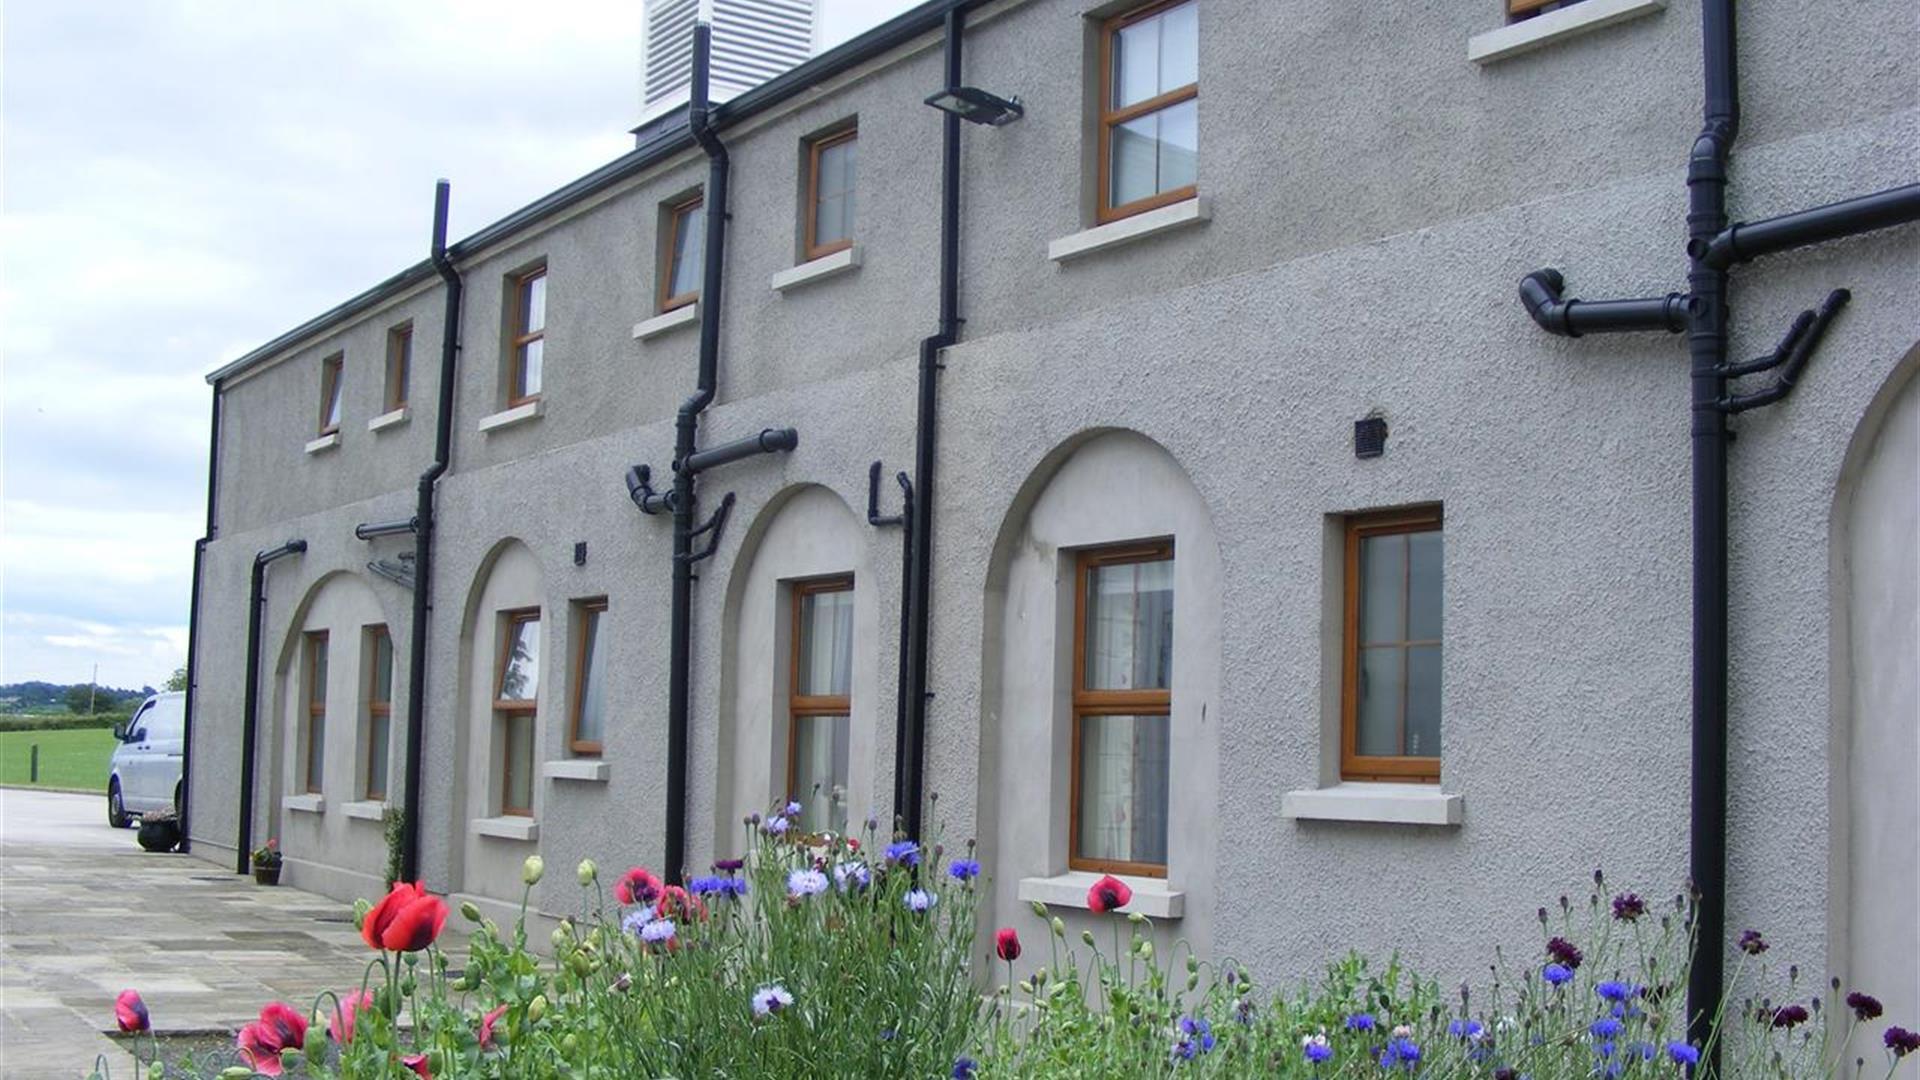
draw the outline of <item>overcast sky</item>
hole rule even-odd
[[[85,682],[96,665],[106,685],[158,685],[185,657],[192,544],[203,529],[209,393],[205,373],[421,259],[427,249],[434,178],[452,180],[452,236],[464,236],[630,149],[640,93],[640,0],[551,0],[533,7],[505,0],[145,0],[9,0],[4,7],[4,182],[0,239],[0,681]],[[823,36],[830,46],[910,6],[912,0],[821,0]]]

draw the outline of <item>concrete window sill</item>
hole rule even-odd
[[[510,840],[532,842],[538,839],[539,827],[537,821],[530,817],[507,815],[496,817],[470,819],[470,831],[476,835]]]
[[[544,399],[536,399],[485,417],[478,422],[478,429],[482,432],[490,432],[531,421],[543,415],[544,409]]]
[[[410,418],[410,411],[408,407],[404,406],[375,417],[368,422],[367,426],[369,431],[376,432],[407,423]]]
[[[1062,263],[1143,239],[1208,221],[1211,215],[1210,201],[1203,196],[1186,200],[1133,215],[1051,241],[1048,246],[1048,259]]]
[[[1024,878],[1018,884],[1018,898],[1025,902],[1038,902],[1051,906],[1088,909],[1087,892],[1103,875],[1084,871],[1070,871],[1056,876]],[[1172,889],[1166,880],[1116,875],[1133,890],[1133,899],[1122,911],[1127,913],[1136,912],[1158,919],[1180,919],[1184,913],[1184,891]]]
[[[697,323],[699,305],[697,301],[637,323],[633,328],[632,335],[635,340],[646,341],[665,334],[675,329]]]
[[[1348,782],[1325,788],[1298,790],[1285,793],[1282,800],[1282,816],[1291,819],[1456,827],[1463,821],[1464,797],[1429,784]]]
[[[325,801],[323,796],[319,794],[302,794],[283,797],[283,809],[290,812],[318,814],[323,814],[325,810]]]
[[[338,447],[341,442],[340,432],[336,431],[318,437],[306,443],[304,447],[305,453],[310,455],[315,454]]]
[[[770,285],[773,291],[783,293],[792,289],[851,272],[859,267],[861,261],[860,248],[856,245],[779,272],[773,275]]]
[[[550,761],[543,763],[543,777],[552,780],[563,780],[596,783],[607,783],[611,769],[606,761],[594,758],[575,758]]]
[[[1653,14],[1664,9],[1667,0],[1582,0],[1582,2],[1473,36],[1468,40],[1468,59],[1473,63],[1485,65],[1623,22]]]
[[[373,800],[344,802],[339,809],[349,818],[372,821],[382,821],[388,805],[383,801]]]

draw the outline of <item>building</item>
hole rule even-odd
[[[977,839],[992,880],[983,920],[1017,921],[1033,897],[1071,909],[1094,870],[1125,871],[1165,931],[1273,977],[1306,974],[1350,946],[1464,976],[1596,867],[1650,890],[1681,887],[1689,860],[1689,392],[1684,339],[1658,333],[1551,337],[1514,298],[1523,274],[1555,265],[1584,297],[1686,289],[1687,155],[1700,125],[1702,0],[1589,0],[1510,26],[1503,2],[1366,5],[1217,0],[1148,6],[1000,0],[965,7],[962,83],[1022,103],[1018,122],[960,133],[957,342],[925,350],[940,323],[943,116],[922,102],[945,85],[941,2],[923,6],[714,111],[732,166],[721,303],[708,310],[697,270],[709,160],[682,129],[450,247],[462,291],[448,467],[437,483],[421,722],[407,716],[414,594],[388,578],[414,541],[355,528],[410,520],[434,446],[446,283],[426,261],[217,371],[216,475],[198,597],[192,850],[231,864],[242,825],[250,580],[258,552],[305,541],[264,568],[250,838],[279,837],[291,883],[345,898],[378,890],[408,730],[421,732],[418,869],[427,883],[499,914],[518,901],[521,858],[661,866],[668,857],[672,529],[629,499],[629,467],[669,476],[679,407],[694,389],[703,317],[719,327],[717,396],[700,420],[702,448],[793,426],[798,445],[703,473],[699,521],[733,501],[691,588],[686,865],[737,852],[744,817],[794,793],[815,826],[888,819],[900,770],[902,531],[866,521],[870,468],[914,472],[921,353],[931,352],[939,425],[932,519],[924,790],[928,834]],[[1899,1016],[1920,1012],[1920,941],[1915,664],[1920,235],[1911,225],[1764,261],[1733,277],[1735,359],[1771,350],[1794,312],[1851,289],[1792,398],[1739,417],[1731,461],[1728,925],[1765,927],[1783,954],[1873,987]],[[1730,213],[1750,221],[1909,183],[1920,173],[1920,25],[1893,0],[1866,0],[1853,17],[1808,23],[1792,5],[1748,5],[1738,28],[1743,106]],[[534,890],[542,912],[576,910],[570,874]],[[899,489],[882,482],[876,517],[900,514]]]

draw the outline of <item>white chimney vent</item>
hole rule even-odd
[[[641,125],[686,106],[690,93],[694,28],[697,21],[708,21],[713,29],[710,98],[715,104],[750,89],[811,58],[816,45],[818,0],[645,0]]]

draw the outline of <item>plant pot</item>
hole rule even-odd
[[[137,836],[138,843],[145,850],[151,852],[165,852],[173,850],[180,840],[179,823],[169,818],[150,818],[142,820]]]
[[[253,868],[253,876],[259,885],[278,886],[281,872],[281,865],[262,866],[257,864]]]

